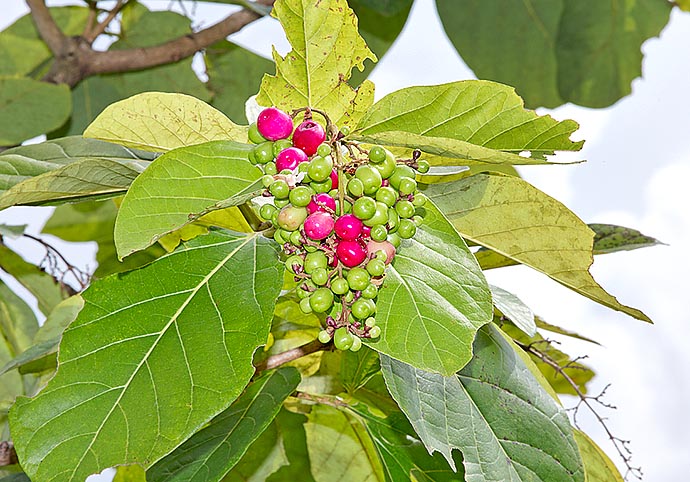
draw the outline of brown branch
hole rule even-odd
[[[82,37],[89,38],[91,32],[94,27],[98,13],[97,3],[94,1],[89,1],[88,4],[89,11],[84,30],[83,29]]]
[[[85,289],[88,285],[91,279],[89,275],[70,263],[59,250],[41,238],[25,233],[22,236],[42,245],[46,251],[46,255],[40,265],[47,265],[44,270],[56,280],[69,296],[73,296],[79,292],[77,291],[64,281],[67,274],[71,274],[79,284],[81,290]],[[57,261],[61,261],[65,265],[65,269],[61,270]]]
[[[17,455],[12,442],[2,441],[0,444],[0,467],[4,466],[13,465],[18,463]]]
[[[606,423],[606,419],[599,414],[592,405],[592,401],[606,408],[615,409],[616,407],[604,402],[602,399],[610,385],[605,386],[600,394],[594,397],[585,395],[580,389],[577,383],[568,375],[563,367],[551,357],[534,346],[536,344],[526,344],[516,340],[512,340],[526,352],[535,356],[551,367],[566,380],[576,393],[579,400],[576,406],[570,409],[573,413],[573,422],[578,430],[577,415],[578,411],[581,405],[585,405],[596,418],[599,423],[603,428],[625,465],[626,469],[625,480],[631,475],[642,481],[642,471],[640,467],[631,466],[632,454],[629,447],[629,442],[613,435]]]
[[[244,9],[229,16],[217,23],[207,28],[156,46],[101,52],[91,51],[87,57],[85,68],[85,76],[95,74],[125,72],[139,70],[175,62],[188,57],[216,42],[224,39],[229,35],[238,31],[248,24],[260,18],[262,16],[250,10]],[[258,3],[271,6],[275,0],[262,0]]]
[[[84,39],[90,44],[94,42],[97,37],[103,33],[111,22],[117,15],[126,4],[126,0],[118,0],[115,6],[108,13],[105,19],[99,23],[92,29],[88,33],[83,35]]]
[[[56,56],[61,55],[66,45],[67,38],[60,29],[51,15],[49,10],[46,5],[44,0],[26,0],[28,6],[31,12],[33,21],[40,36],[48,46],[52,53]]]
[[[302,357],[321,351],[331,351],[335,349],[332,343],[324,344],[317,339],[313,340],[313,341],[287,351],[274,355],[270,356],[265,360],[256,365],[256,372],[257,374],[263,371],[273,369]]]

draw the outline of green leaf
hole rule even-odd
[[[22,225],[14,225],[0,224],[0,240],[5,237],[12,239],[16,239],[22,236],[27,226],[26,224]]]
[[[283,409],[276,418],[274,423],[276,426],[284,449],[284,453],[289,463],[289,464],[282,467],[274,474],[266,480],[269,482],[280,482],[288,480],[299,480],[303,482],[314,482],[314,478],[311,474],[311,467],[304,424],[307,420],[305,416],[287,411]]]
[[[27,475],[23,473],[16,473],[7,476],[0,479],[0,482],[31,482]]]
[[[571,134],[580,127],[572,120],[558,122],[549,116],[539,116],[533,111],[526,110],[521,99],[511,87],[487,81],[468,80],[433,86],[420,86],[401,89],[386,96],[375,104],[362,119],[352,137],[365,142],[395,146],[416,148],[435,156],[427,159],[434,165],[447,165],[474,163],[505,164],[542,164],[546,162],[543,157],[556,151],[576,151],[581,149],[583,141],[575,142],[570,140]],[[532,158],[521,156],[521,152],[530,152]]]
[[[257,92],[260,86],[263,75],[274,71],[274,65],[271,61],[249,51],[229,41],[224,40],[208,47],[204,57],[209,78],[209,85],[214,95],[212,105],[233,119],[245,119],[245,101]]]
[[[36,297],[40,311],[47,315],[66,297],[66,293],[57,281],[50,275],[38,267],[26,261],[18,254],[13,251],[8,247],[0,242],[0,268],[12,276],[34,296]]]
[[[71,98],[68,86],[63,84],[57,85],[25,78],[0,77],[0,146],[11,146],[19,144],[23,141],[59,127],[68,119],[71,111]]]
[[[437,453],[430,455],[418,439],[413,429],[402,413],[394,412],[384,419],[374,416],[359,404],[353,408],[362,418],[367,430],[375,445],[384,468],[387,480],[393,482],[405,480],[414,480],[422,482],[442,481],[447,482],[453,481],[460,482],[465,481],[461,458],[456,451],[454,460],[457,465],[458,472],[453,471],[441,454]]]
[[[13,359],[0,368],[0,376],[15,368],[19,368],[21,373],[32,373],[55,367],[56,363],[55,355],[64,330],[77,316],[83,305],[83,299],[78,294],[60,302],[47,317],[43,324],[34,335],[30,347],[27,343],[19,354]],[[27,370],[27,365],[34,368]]]
[[[146,474],[144,470],[141,466],[134,464],[136,465],[119,466],[115,475],[112,482],[146,482]]]
[[[257,234],[246,235],[228,232],[217,232],[196,239],[144,268],[94,282],[83,294],[85,305],[78,317],[65,332],[60,347],[57,374],[35,398],[18,400],[10,412],[11,430],[22,466],[31,477],[40,480],[83,481],[86,476],[114,465],[139,463],[145,469],[170,452],[231,403],[242,391],[254,372],[252,354],[267,338],[275,301],[281,287],[283,272],[275,244]]]
[[[383,470],[373,443],[363,426],[348,413],[326,405],[315,405],[308,416],[309,420],[305,427],[313,477],[318,482],[332,482],[334,474],[338,474],[338,480],[347,480],[367,482],[384,480]]]
[[[358,29],[360,34],[364,39],[369,49],[380,59],[388,50],[399,35],[407,20],[413,1],[411,0],[376,1],[368,0],[348,0],[349,4],[358,19]],[[369,75],[374,66],[373,62],[366,62],[364,71],[353,70],[350,80],[351,85],[357,86]]]
[[[452,450],[457,448],[462,452],[466,478],[470,480],[533,481],[584,481],[584,472],[569,422],[566,414],[540,385],[510,346],[491,324],[478,332],[474,347],[475,354],[472,362],[456,375],[447,377],[422,371],[385,356],[381,358],[382,370],[391,394],[408,418],[428,450],[441,452],[453,467]]]
[[[274,48],[273,55],[276,66],[276,76],[264,76],[257,99],[259,105],[280,107],[286,111],[307,106],[324,110],[338,126],[355,125],[358,119],[352,119],[354,110],[365,111],[373,101],[373,84],[369,83],[358,93],[346,83],[354,67],[364,68],[363,63],[367,58],[376,61],[375,57],[357,31],[357,19],[345,0],[311,0],[307,2],[300,0],[277,0],[272,13],[280,20],[292,49],[285,57],[280,56]]]
[[[649,38],[657,35],[668,22],[671,3],[663,0],[644,2],[626,0],[622,2],[591,0],[536,0],[529,2],[496,3],[473,0],[459,2],[452,0],[437,0],[438,12],[450,40],[477,77],[514,85],[530,107],[554,107],[569,102],[591,107],[606,107],[630,92],[630,83],[641,74],[641,44]]]
[[[536,332],[535,316],[531,309],[520,300],[517,296],[494,285],[490,285],[494,306],[516,326],[529,336],[534,336]]]
[[[84,133],[85,137],[95,138],[131,147],[144,149],[156,152],[162,152],[177,148],[218,140],[233,140],[243,142],[247,140],[247,128],[236,125],[220,112],[202,101],[188,95],[171,93],[149,92],[136,95],[110,105],[88,126]]]
[[[488,173],[476,175],[453,183],[430,185],[425,192],[448,217],[461,235],[467,239],[541,272],[574,291],[603,305],[644,321],[651,322],[649,318],[639,310],[621,304],[596,283],[589,272],[593,259],[592,255],[594,232],[564,205],[519,178]]]
[[[72,201],[91,196],[103,197],[123,194],[136,176],[155,158],[154,154],[100,141],[73,136],[49,141],[38,144],[17,147],[0,153],[0,209],[15,205],[36,205]]]
[[[0,345],[5,341],[9,355],[13,356],[25,350],[30,346],[35,335],[39,328],[38,323],[34,314],[30,307],[4,283],[0,280]]]
[[[243,456],[226,476],[222,480],[222,482],[264,482],[272,475],[281,468],[289,464],[285,452],[284,440],[279,435],[275,422],[266,428],[252,445],[248,449]],[[300,480],[304,474],[300,474]]]
[[[353,393],[364,386],[374,375],[380,372],[379,354],[365,346],[357,352],[347,351],[342,352],[340,373],[342,384],[345,390],[350,393]]]
[[[320,318],[314,313],[306,314],[300,309],[297,299],[281,297],[276,305],[271,332],[273,336],[273,342],[265,355],[275,355],[297,347],[312,341],[317,337],[318,333],[322,328]],[[304,378],[310,377],[319,367],[323,353],[319,351],[290,362],[290,366],[297,367]]]
[[[424,207],[426,212],[423,225],[418,229],[414,238],[404,241],[392,264],[388,267],[385,282],[378,294],[376,323],[381,327],[382,335],[378,340],[368,343],[370,347],[382,353],[421,369],[447,375],[454,373],[465,365],[472,357],[472,341],[478,328],[492,320],[493,311],[490,291],[483,274],[464,241],[449,222],[430,201]]]
[[[585,469],[586,479],[587,482],[623,482],[624,480],[616,466],[597,444],[583,432],[579,430],[574,430],[575,439],[578,445]]]
[[[251,146],[230,141],[217,141],[205,144],[176,149],[157,158],[146,171],[135,180],[123,200],[115,225],[115,242],[120,259],[136,251],[143,249],[157,241],[161,236],[180,228],[211,211],[241,204],[252,198],[262,187],[260,180],[263,172],[246,159]]]
[[[656,239],[645,235],[634,229],[608,224],[590,224],[589,226],[595,233],[593,254],[602,254],[611,253],[619,251],[625,251],[663,244]]]
[[[538,328],[544,330],[581,340],[600,345],[600,343],[592,339],[574,332],[555,325],[549,323],[537,316],[535,319],[536,324]]]
[[[162,459],[147,471],[147,481],[152,482],[175,481],[194,482],[219,482],[240,459],[249,447],[268,426],[278,413],[284,400],[294,391],[300,380],[299,372],[291,367],[285,367],[255,380],[230,407],[210,421],[207,425],[169,455]]]

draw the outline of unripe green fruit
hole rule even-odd
[[[331,289],[334,293],[338,295],[342,295],[346,294],[349,290],[349,285],[346,279],[342,278],[335,278],[331,283]]]
[[[352,209],[352,213],[359,219],[366,220],[372,217],[376,213],[377,209],[377,203],[372,198],[368,197],[361,197],[355,201]],[[377,224],[384,224],[382,223],[374,223]]]
[[[346,301],[345,302],[349,303],[353,301],[354,299],[354,291],[348,291],[344,297],[342,298]]]
[[[373,338],[378,338],[381,334],[381,328],[378,326],[374,326],[370,328],[369,333],[370,337]]]
[[[374,317],[370,317],[365,320],[365,326],[370,328],[375,326],[376,325],[376,321]]]
[[[385,264],[383,261],[376,259],[372,259],[367,263],[366,268],[370,275],[375,277],[382,276],[385,271]]]
[[[318,335],[318,339],[321,343],[326,344],[330,342],[331,341],[331,337],[327,330],[321,330]]]
[[[302,244],[302,236],[299,230],[294,230],[291,234],[289,238],[289,242],[296,246],[301,246]]]
[[[260,164],[265,164],[271,161],[275,158],[273,152],[273,142],[269,141],[266,141],[254,147],[254,154],[256,161]]]
[[[263,170],[265,174],[269,175],[273,175],[277,174],[277,170],[276,166],[274,162],[269,162],[263,165]]]
[[[371,305],[367,302],[372,301],[362,298],[360,298],[352,304],[351,309],[352,315],[358,319],[362,320],[368,317],[372,314]]]
[[[394,207],[390,207],[388,211],[388,220],[387,224],[388,232],[393,233],[397,231],[399,224],[400,218],[397,212]]]
[[[385,186],[380,188],[376,193],[376,201],[382,202],[389,206],[393,206],[396,202],[398,198],[398,193],[394,189],[389,186]]]
[[[364,289],[368,286],[370,280],[370,276],[368,272],[364,269],[355,267],[350,270],[347,275],[347,280],[348,284],[351,289],[356,291],[360,291]]]
[[[406,165],[402,164],[397,166],[392,174],[389,179],[390,185],[396,189],[399,189],[401,179],[406,178],[415,179],[415,173],[413,169]]]
[[[416,191],[417,187],[416,180],[411,178],[404,177],[400,179],[398,188],[401,194],[406,195],[412,194]]]
[[[381,225],[376,225],[371,228],[370,235],[371,239],[375,241],[385,241],[388,235],[388,231],[385,226]]]
[[[387,241],[391,243],[396,249],[396,251],[399,247],[401,243],[401,238],[397,232],[395,233],[390,233],[387,239]]]
[[[318,182],[322,182],[329,178],[333,170],[333,162],[330,156],[324,157],[317,156],[310,162],[307,173],[312,180]]]
[[[340,133],[344,136],[348,136],[350,133],[350,127],[346,125],[340,128]]]
[[[306,207],[311,200],[312,196],[314,192],[310,187],[306,186],[297,186],[290,192],[289,197],[290,202],[293,206],[302,207]]]
[[[323,143],[317,148],[317,154],[320,156],[325,157],[331,154],[332,150],[331,146],[327,144]]]
[[[430,167],[429,163],[425,160],[421,160],[417,162],[418,168],[417,166],[417,171],[421,173],[426,173],[429,171]]]
[[[378,164],[374,164],[374,166],[380,173],[382,178],[385,179],[389,178],[393,173],[396,167],[396,160],[393,154],[387,151],[385,160]]]
[[[283,150],[287,148],[292,147],[292,143],[290,140],[286,139],[280,139],[282,140],[278,140],[273,143],[273,151],[274,157],[277,157],[279,153]]]
[[[369,218],[363,221],[364,224],[371,227],[378,224],[385,225],[388,221],[388,206],[381,202],[376,202],[376,208],[374,214]]]
[[[328,281],[328,271],[324,268],[316,268],[311,275],[313,281],[316,285],[321,286],[325,285]]]
[[[274,204],[277,208],[281,208],[281,209],[289,204],[289,198],[281,199],[276,198],[275,200],[274,198]]]
[[[248,132],[248,140],[254,144],[260,144],[267,141],[259,132],[256,123],[252,123],[249,127]]]
[[[313,188],[316,193],[325,193],[329,192],[332,188],[332,181],[329,176],[325,181],[321,182],[312,181],[311,183],[311,187]]]
[[[385,263],[386,262],[388,258],[388,254],[383,250],[379,250],[375,252],[375,259],[381,260],[381,261]]]
[[[283,230],[279,228],[274,232],[273,236],[274,240],[279,244],[283,244],[287,242],[287,240],[283,238],[282,234]]]
[[[273,183],[275,179],[274,180],[273,176],[268,175],[264,175],[263,177],[262,175],[262,184],[265,188],[269,188],[272,183]]]
[[[281,179],[276,179],[271,185],[269,189],[270,193],[278,199],[287,199],[289,195],[290,191],[289,186],[285,180]]]
[[[286,267],[291,273],[296,274],[301,271],[301,269],[303,266],[303,258],[298,255],[293,255],[288,258],[285,262]]]
[[[369,195],[375,194],[381,186],[382,181],[382,177],[379,171],[375,168],[369,165],[363,165],[358,167],[354,176],[362,181],[364,188],[364,194]]]
[[[411,218],[415,212],[415,208],[412,202],[405,200],[399,200],[395,207],[396,211],[401,218]]]
[[[373,146],[369,151],[368,155],[370,162],[377,164],[383,162],[386,158],[386,152],[384,148],[380,146]]]
[[[314,251],[306,255],[304,261],[304,269],[307,274],[311,274],[318,268],[322,268],[326,269],[328,265],[328,260],[325,254],[321,251]]]
[[[266,220],[271,220],[273,216],[277,211],[277,209],[274,205],[270,204],[266,204],[260,207],[259,213],[261,217],[262,218]]]
[[[317,313],[322,313],[327,311],[333,305],[334,296],[331,290],[327,288],[322,287],[313,292],[309,298],[310,305],[313,311]]]
[[[413,200],[412,202],[415,207],[422,207],[426,202],[428,198],[422,193],[418,192],[414,194]]]
[[[347,185],[347,189],[349,193],[353,196],[358,198],[362,196],[364,192],[364,186],[361,180],[357,178],[353,178],[348,181]]]
[[[370,283],[365,289],[361,291],[361,294],[362,298],[369,299],[375,299],[378,293],[378,289],[375,285]]]
[[[355,352],[359,351],[360,350],[362,346],[362,342],[360,338],[356,336],[353,335],[353,342],[351,348],[350,346],[350,351]]]
[[[337,349],[342,350],[349,350],[353,343],[353,337],[346,327],[339,327],[335,332],[333,338],[334,344]]]
[[[279,226],[283,229],[291,232],[297,230],[302,225],[308,214],[306,207],[297,207],[290,205],[286,205],[280,212],[277,219]]]
[[[299,304],[301,311],[308,314],[312,312],[313,311],[311,306],[310,297],[306,297],[301,300]]]
[[[300,284],[296,290],[298,297],[301,299],[309,297],[312,291],[316,289],[316,285],[310,280],[305,280]]]
[[[406,239],[412,238],[416,232],[416,226],[410,219],[404,219],[400,221],[400,226],[397,233],[401,238]]]

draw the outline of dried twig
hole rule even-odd
[[[46,272],[55,278],[56,280],[70,296],[79,292],[65,282],[65,278],[70,274],[79,285],[81,291],[87,287],[91,280],[91,275],[83,271],[69,262],[59,250],[41,238],[25,233],[22,236],[38,243],[42,245],[46,251],[45,255],[39,266]]]

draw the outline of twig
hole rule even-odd
[[[26,0],[32,16],[33,21],[40,36],[48,46],[51,52],[56,56],[60,55],[64,49],[67,38],[57,25],[45,3],[44,0]]]
[[[118,0],[115,6],[110,10],[105,19],[96,25],[88,34],[84,34],[83,36],[88,43],[91,44],[95,41],[96,38],[104,32],[110,23],[117,15],[126,4],[126,0]]]
[[[59,250],[41,238],[25,233],[21,236],[41,244],[45,248],[46,254],[40,265],[46,265],[46,271],[55,278],[70,296],[78,292],[63,280],[67,274],[71,274],[79,284],[80,291],[86,288],[90,282],[91,276],[70,263],[62,254]],[[64,270],[60,269],[58,260],[62,262],[65,266]]]
[[[85,38],[89,38],[90,35],[96,21],[98,13],[97,2],[96,0],[91,1],[87,1],[88,5],[89,11],[85,26],[82,35]]]
[[[614,446],[619,456],[623,461],[626,467],[625,480],[631,475],[637,479],[642,480],[643,473],[641,467],[635,467],[631,465],[632,457],[632,453],[629,447],[630,441],[622,439],[613,435],[606,423],[606,418],[602,417],[595,409],[591,402],[595,402],[605,408],[612,409],[616,409],[616,407],[603,401],[603,398],[610,384],[605,387],[598,395],[593,397],[585,395],[580,389],[577,383],[566,373],[565,368],[569,366],[563,367],[547,354],[534,347],[535,344],[527,344],[514,340],[517,345],[527,352],[535,356],[545,363],[550,366],[565,379],[568,384],[573,388],[579,399],[577,405],[567,410],[573,411],[573,422],[576,428],[580,428],[577,421],[577,415],[581,406],[585,405],[596,418],[605,431],[609,439]],[[584,358],[581,357],[575,360]]]
[[[273,369],[302,357],[321,351],[331,351],[335,349],[332,343],[324,344],[317,339],[311,342],[275,355],[270,356],[265,360],[256,365],[256,372],[257,374],[263,371]]]

